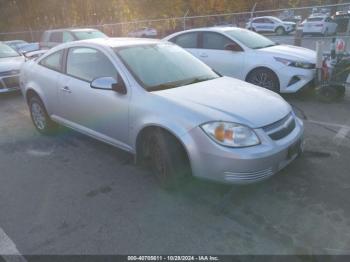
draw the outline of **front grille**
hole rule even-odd
[[[263,130],[268,134],[270,138],[274,140],[278,140],[283,138],[290,134],[294,129],[296,125],[294,117],[292,113],[289,113],[287,116],[276,122],[270,125],[263,127]]]
[[[273,175],[273,171],[272,168],[268,168],[268,169],[256,171],[248,172],[232,173],[234,172],[226,172],[224,173],[225,177],[225,180],[229,181],[233,181],[237,182],[246,183],[251,181],[252,182],[264,179]]]
[[[10,88],[15,88],[19,87],[19,78],[18,76],[15,76],[11,77],[3,78],[3,81],[6,87],[7,88],[12,89]]]

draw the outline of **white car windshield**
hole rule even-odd
[[[173,88],[184,85],[210,80],[219,77],[214,71],[186,51],[176,45],[165,43],[159,44],[152,44],[132,46],[116,48],[115,51],[120,58],[135,78],[146,90],[151,91]]]
[[[13,49],[7,45],[3,44],[0,44],[0,58],[16,57],[20,56],[19,53],[18,53]]]
[[[276,43],[265,37],[252,31],[240,29],[235,29],[237,30],[228,30],[224,32],[235,40],[237,40],[247,47],[253,49],[259,49],[277,45]]]

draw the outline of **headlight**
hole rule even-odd
[[[315,64],[306,62],[300,62],[287,59],[278,57],[274,57],[275,60],[287,66],[297,67],[298,68],[309,69],[313,69],[315,68]]]
[[[245,147],[257,145],[261,143],[259,139],[251,128],[234,123],[228,122],[211,122],[202,125],[201,127],[208,136],[216,142],[221,145],[231,147]]]

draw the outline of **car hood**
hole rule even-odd
[[[294,26],[297,24],[294,22],[283,21],[283,24],[288,25]]]
[[[20,70],[21,65],[22,65],[25,60],[25,58],[21,56],[17,57],[3,58],[0,58],[0,72],[2,72],[14,70]]]
[[[254,128],[265,126],[275,122],[286,116],[291,110],[290,105],[277,94],[270,91],[230,77],[221,77],[216,79],[189,85],[176,88],[152,92],[152,93],[171,101],[179,105],[187,108],[189,114],[196,113],[198,122],[213,121],[230,121],[242,124]]]
[[[312,50],[306,48],[289,45],[278,45],[261,49],[257,51],[266,53],[270,55],[277,56],[284,58],[289,59],[300,61],[303,61],[311,63],[316,63],[316,52]]]

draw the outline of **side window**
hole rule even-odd
[[[113,77],[117,80],[118,75],[116,70],[114,66],[108,58],[104,54],[97,50],[92,48],[80,47],[70,48],[68,53],[66,70],[68,75],[90,82],[97,78],[102,77]]]
[[[274,21],[270,19],[266,18],[264,19],[265,21],[265,23],[270,24],[274,24]]]
[[[264,23],[265,21],[265,19],[260,18],[258,19],[253,20],[253,23]]]
[[[70,42],[75,40],[73,36],[70,32],[63,32],[63,40],[64,44],[66,42]]]
[[[60,50],[42,59],[39,63],[41,65],[50,69],[61,72],[62,68],[62,66],[63,50]]]
[[[181,35],[180,35],[175,38],[175,41],[171,41],[173,42],[180,46],[184,48],[197,48],[197,41],[198,33],[186,33]]]
[[[52,32],[50,36],[50,40],[48,41],[52,42],[56,42],[61,43],[62,41],[62,32]]]
[[[202,49],[208,49],[225,50],[225,46],[228,44],[233,43],[233,41],[224,36],[217,33],[208,32],[204,32],[203,35]]]

